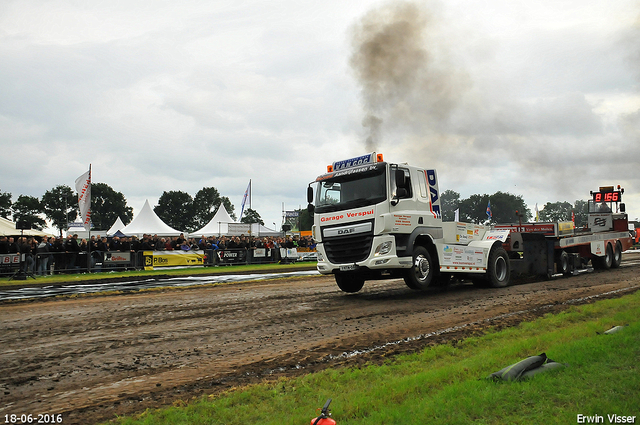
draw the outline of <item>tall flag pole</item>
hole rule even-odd
[[[539,220],[539,212],[537,202],[535,205],[535,221],[538,222]]]
[[[90,274],[91,270],[91,239],[90,235],[91,219],[91,163],[88,171],[76,179],[75,183],[76,185],[76,190],[78,194],[78,203],[80,214],[85,230],[89,232],[89,235],[87,243],[87,248],[88,252],[87,257],[87,269]]]
[[[251,178],[248,185],[248,186],[244,194],[241,206],[241,211],[239,220],[241,220],[244,212],[245,206],[248,200],[248,208],[251,208]]]
[[[89,231],[90,228],[91,214],[91,164],[89,170],[85,173],[76,179],[75,183],[76,185],[76,190],[78,194],[78,203],[80,214],[85,230]]]

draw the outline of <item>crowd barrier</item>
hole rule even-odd
[[[36,276],[73,273],[100,272],[152,269],[163,267],[197,266],[201,267],[275,263],[280,262],[290,263],[295,261],[313,259],[309,255],[316,251],[305,248],[283,248],[277,249],[257,248],[255,249],[242,249],[171,251],[140,251],[134,252],[104,251],[82,252],[76,253],[58,252],[31,254],[0,254],[0,276],[4,277],[19,275]]]

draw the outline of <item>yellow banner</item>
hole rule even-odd
[[[156,267],[173,266],[192,266],[203,265],[204,263],[205,254],[202,252],[168,251],[146,251],[143,253],[144,259],[145,270],[152,270]]]

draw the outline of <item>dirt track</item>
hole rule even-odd
[[[348,295],[339,291],[331,277],[280,280],[122,295],[61,299],[46,301],[0,304],[0,392],[2,399],[0,414],[42,414],[63,413],[64,423],[92,423],[199,395],[283,375],[291,376],[337,365],[379,361],[393,354],[417,350],[427,345],[460,339],[489,327],[509,326],[567,306],[566,302],[579,303],[592,302],[582,298],[617,291],[603,297],[615,297],[640,289],[640,254],[625,255],[621,269],[518,285],[501,289],[479,289],[465,283],[421,293],[410,290],[399,280],[368,282],[360,293]],[[422,336],[407,343],[404,338]],[[376,348],[365,353],[352,353]]]

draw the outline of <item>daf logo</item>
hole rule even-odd
[[[323,229],[322,232],[323,236],[331,238],[332,237],[349,236],[362,233],[370,232],[373,230],[373,226],[372,222],[366,222],[362,223],[358,223],[352,224],[348,227],[332,227]]]
[[[355,232],[355,228],[351,228],[347,229],[341,229],[337,230],[337,234],[340,235],[350,234]]]

